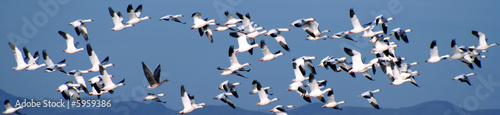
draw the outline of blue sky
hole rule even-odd
[[[373,44],[367,43],[367,38],[359,38],[361,34],[352,35],[360,42],[353,42],[342,39],[311,41],[304,40],[306,34],[303,29],[287,26],[296,19],[313,17],[321,24],[320,29],[330,29],[329,36],[337,32],[352,29],[348,10],[353,7],[362,24],[372,20],[381,13],[396,18],[389,23],[389,29],[398,27],[411,29],[414,31],[408,34],[410,43],[398,42],[399,46],[396,50],[398,56],[406,57],[408,62],[420,62],[411,69],[421,72],[416,78],[421,87],[417,88],[408,83],[398,86],[391,86],[385,74],[379,71],[373,77],[375,81],[370,81],[360,75],[354,79],[344,72],[337,73],[321,68],[315,68],[318,72],[316,78],[328,80],[328,87],[333,88],[337,101],[343,100],[348,102],[340,106],[351,106],[370,107],[366,100],[356,96],[366,90],[382,89],[375,96],[382,108],[393,108],[406,107],[433,100],[444,100],[470,110],[481,109],[498,109],[500,99],[492,97],[500,97],[500,79],[495,76],[500,75],[495,66],[499,64],[498,46],[493,47],[484,54],[489,57],[481,60],[483,67],[472,70],[457,60],[443,60],[437,63],[423,63],[429,56],[429,43],[436,39],[441,55],[452,53],[449,46],[451,39],[457,39],[457,44],[468,46],[477,45],[477,39],[469,32],[474,29],[486,34],[489,43],[499,43],[497,29],[500,16],[496,1],[432,1],[400,0],[370,1],[319,1],[315,2],[305,1],[238,1],[213,0],[205,1],[186,0],[177,2],[162,1],[127,2],[115,1],[49,1],[57,4],[57,10],[50,12],[44,11],[43,1],[10,1],[1,9],[6,17],[2,18],[0,32],[4,45],[1,49],[3,63],[0,67],[0,89],[17,96],[39,99],[61,99],[61,94],[55,91],[59,85],[75,78],[56,72],[47,74],[41,69],[33,71],[12,71],[12,67],[16,65],[11,50],[6,43],[23,41],[15,44],[20,48],[25,46],[32,52],[46,50],[54,62],[67,58],[65,70],[88,69],[91,65],[85,51],[72,54],[62,53],[65,48],[65,40],[56,32],[60,30],[70,34],[81,44],[77,47],[85,47],[86,41],[75,33],[73,27],[67,24],[77,19],[91,19],[95,21],[86,24],[89,32],[89,42],[101,60],[110,55],[110,62],[117,65],[106,70],[115,76],[115,83],[125,77],[126,85],[117,89],[114,95],[106,94],[102,97],[119,101],[133,100],[140,101],[148,93],[166,93],[161,99],[168,101],[164,106],[177,110],[182,109],[179,93],[179,87],[184,84],[187,91],[197,96],[197,102],[204,102],[213,105],[225,104],[212,98],[223,91],[216,89],[220,83],[226,80],[243,83],[238,88],[240,99],[232,99],[237,107],[253,110],[268,110],[278,104],[285,105],[292,104],[298,106],[307,104],[294,92],[285,92],[294,77],[291,62],[292,58],[315,55],[318,59],[312,61],[316,66],[321,59],[327,56],[347,56],[341,48],[346,47],[362,52],[362,57],[374,58],[369,52]],[[282,33],[292,50],[272,61],[266,62],[258,62],[262,55],[259,48],[254,49],[254,56],[247,53],[237,54],[239,61],[252,63],[248,68],[253,70],[248,73],[241,73],[250,78],[245,79],[232,75],[220,77],[216,67],[228,67],[227,49],[231,45],[237,45],[236,39],[229,36],[229,31],[214,32],[214,43],[209,43],[205,36],[199,37],[197,30],[189,30],[193,23],[191,13],[201,12],[204,18],[215,19],[223,24],[226,20],[222,13],[227,10],[232,14],[236,12],[250,13],[254,22],[267,29],[287,27],[292,31]],[[128,4],[138,5],[143,4],[143,16],[149,16],[153,18],[121,31],[110,31],[113,25],[107,9],[109,7],[124,14],[124,21],[127,21],[126,8]],[[162,78],[168,78],[169,82],[155,89],[145,89],[147,82],[144,76],[141,65],[142,60],[152,69],[161,63],[162,67]],[[259,81],[265,86],[271,86],[272,98],[276,97],[281,100],[265,106],[255,106],[259,96],[246,94],[251,90],[251,83],[254,79]],[[184,14],[180,20],[187,22],[185,25],[157,20],[166,14]],[[455,75],[474,72],[478,75],[470,77],[472,86],[451,80]],[[264,39],[272,51],[283,50],[270,36],[258,36],[257,41]],[[25,25],[33,26],[35,31],[22,31]],[[96,73],[84,74],[86,79],[100,74]],[[16,35],[23,38],[10,40],[11,35]],[[95,99],[97,98],[83,95],[82,99]],[[480,80],[494,83],[487,84]],[[316,98],[312,101],[319,102]],[[38,63],[44,63],[42,59]]]

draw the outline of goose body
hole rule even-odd
[[[275,52],[277,53],[271,53],[271,52],[265,43],[263,39],[260,44],[261,50],[264,56],[265,57],[263,57],[258,61],[269,61],[274,59],[278,57],[279,56],[283,55],[285,54],[279,51]]]
[[[94,21],[92,19],[88,19],[82,20],[84,19],[79,19],[74,21],[68,24],[71,25],[76,28],[75,29],[75,30],[78,36],[81,35],[83,36],[86,41],[88,41],[88,35],[87,26],[86,28],[85,23]]]
[[[318,83],[315,78],[314,75],[310,74],[309,77],[309,84],[310,90],[311,92],[306,96],[309,97],[317,97],[320,101],[324,103],[325,101],[323,94],[325,94],[327,92],[333,90],[330,88],[326,89],[322,91],[321,90]]]
[[[84,48],[77,48],[75,47],[74,38],[70,35],[62,31],[57,32],[66,40],[66,44],[67,48],[64,50],[62,51],[70,54],[74,53],[84,50]]]
[[[156,94],[156,95],[152,93],[148,93],[146,97],[142,99],[144,100],[143,101],[149,100],[153,100],[157,102],[158,102],[167,103],[165,102],[160,100],[159,97],[164,96],[166,95],[162,93],[160,94]]]
[[[203,108],[205,104],[205,103],[196,104],[194,101],[194,96],[190,96],[186,91],[184,87],[184,85],[182,85],[181,88],[181,97],[182,103],[184,107],[183,110],[182,110],[178,113],[181,114],[189,113],[195,110],[196,109]]]
[[[473,46],[472,48],[474,48],[476,50],[483,50],[481,51],[486,52],[486,49],[490,48],[490,47],[498,45],[498,43],[496,43],[488,44],[486,40],[487,40],[486,37],[487,36],[483,33],[478,31],[472,30],[471,32],[473,35],[477,37],[479,43],[477,47]]]
[[[202,14],[198,12],[196,12],[192,14],[192,17],[194,21],[194,25],[190,28],[192,29],[196,29],[201,28],[207,25],[215,25],[216,20],[213,19],[206,21],[203,19],[202,20],[202,16],[201,18]]]
[[[55,64],[53,62],[50,58],[46,52],[46,50],[43,50],[42,52],[43,58],[45,61],[46,66],[47,64],[47,69],[46,67],[45,72],[53,72],[58,70],[66,74],[66,71],[61,67],[64,67],[68,65],[66,64],[65,63],[66,59],[64,59],[61,61]]]
[[[123,22],[123,17],[121,13],[120,12],[116,13],[111,7],[108,8],[110,15],[111,15],[114,26],[111,30],[114,31],[119,31],[129,27],[131,27],[134,25],[130,24],[124,25]]]
[[[363,94],[361,94],[357,96],[362,97],[368,100],[368,101],[374,108],[379,109],[380,109],[376,100],[373,96],[374,93],[382,91],[379,89],[376,90],[370,91],[371,90],[361,93]]]
[[[451,56],[449,55],[439,56],[438,49],[437,44],[436,46],[436,42],[434,39],[431,43],[430,48],[430,58],[424,62],[433,63],[435,63],[441,61],[439,60],[445,59]]]
[[[268,35],[272,37],[279,43],[281,47],[287,51],[289,51],[290,50],[287,44],[285,39],[281,34],[281,32],[286,31],[290,31],[290,29],[286,28],[275,28],[277,29],[272,29],[268,31],[265,35],[265,36],[269,36]]]
[[[17,64],[17,66],[12,68],[12,69],[16,71],[25,69],[30,66],[24,61],[24,60],[22,56],[22,54],[20,50],[13,44],[10,42],[8,43],[12,50],[14,54],[15,59]]]
[[[230,36],[235,37],[233,38],[237,38],[238,43],[238,47],[235,51],[235,53],[238,53],[247,52],[247,51],[251,54],[253,54],[253,49],[254,47],[258,47],[259,45],[260,44],[256,44],[254,43],[250,44],[247,42],[247,38],[245,34],[237,32],[232,32],[231,34],[230,32]]]
[[[353,27],[353,29],[348,32],[351,33],[360,33],[365,31],[371,28],[371,26],[363,27],[361,25],[353,9],[351,7],[350,12],[350,17]]]
[[[327,96],[326,104],[325,104],[321,107],[325,108],[326,107],[336,109],[341,110],[343,109],[337,106],[340,104],[347,103],[344,101],[336,102],[335,99],[333,92],[334,91],[328,91]]]
[[[451,80],[459,80],[460,82],[464,82],[468,84],[470,87],[471,84],[468,78],[470,76],[475,75],[475,73],[471,73],[467,74],[464,74],[458,75]]]
[[[24,108],[22,107],[15,107],[17,108],[12,107],[9,100],[7,98],[4,102],[4,106],[6,110],[1,113],[4,114],[12,114],[10,113],[23,114],[21,113],[17,110],[22,109]]]
[[[109,59],[109,57],[107,57],[102,61],[100,62],[97,55],[94,50],[90,44],[87,44],[86,47],[87,53],[89,56],[90,61],[92,65],[92,67],[86,71],[91,72],[99,72],[99,65],[103,65],[104,68],[110,67],[115,65],[111,63],[108,63]]]
[[[145,87],[148,88],[156,88],[158,87],[165,82],[166,82],[170,81],[166,79],[160,82],[161,67],[162,66],[158,65],[154,72],[154,74],[152,73],[151,72],[147,66],[146,66],[144,62],[142,62],[142,64],[143,70],[147,80],[148,80],[149,84],[149,85]]]
[[[163,20],[167,21],[171,21],[171,20],[175,22],[181,23],[182,24],[186,24],[186,22],[183,22],[178,19],[179,18],[184,16],[182,14],[178,14],[176,15],[167,15],[160,18],[159,21]]]
[[[246,77],[235,71],[250,71],[248,70],[243,69],[244,66],[246,66],[250,65],[250,63],[240,64],[235,54],[235,52],[233,46],[230,46],[228,53],[229,55],[229,60],[231,64],[231,66],[225,69],[219,68],[217,69],[224,71],[219,75],[221,76],[225,76],[231,74],[235,74],[244,78],[246,78]]]
[[[129,21],[128,21],[124,24],[131,25],[136,24],[142,21],[149,19],[152,19],[148,16],[147,16],[140,18],[140,16],[142,12],[142,4],[138,6],[135,10],[133,9],[132,4],[129,4],[127,8],[127,12],[129,17]]]
[[[100,90],[103,91],[111,92],[115,89],[120,86],[126,85],[124,84],[125,80],[126,79],[124,79],[117,84],[114,84],[111,78],[112,76],[108,74],[104,67],[101,65],[100,64],[99,68],[101,75],[102,76],[100,76],[103,81],[104,85],[104,87]]]
[[[26,47],[24,47],[23,50],[25,55],[28,59],[28,63],[26,64],[30,65],[25,69],[29,71],[30,70],[35,70],[44,66],[46,66],[46,64],[45,63],[41,64],[37,64],[37,60],[39,59],[39,55],[38,51],[36,52],[35,52],[34,56],[31,55],[29,51],[28,51]]]

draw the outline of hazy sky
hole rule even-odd
[[[124,2],[120,1],[70,1],[44,0],[42,1],[8,1],[1,9],[4,16],[0,22],[0,33],[3,45],[0,49],[4,61],[0,66],[0,89],[20,97],[40,99],[62,99],[61,94],[55,91],[58,86],[74,78],[58,72],[46,73],[41,69],[33,71],[12,71],[12,67],[17,66],[7,42],[15,42],[19,48],[26,47],[33,53],[45,49],[55,63],[66,58],[68,66],[64,68],[68,71],[75,69],[89,69],[91,64],[85,51],[69,54],[62,52],[66,47],[64,39],[56,32],[60,30],[72,35],[80,44],[77,48],[84,47],[86,43],[90,43],[101,60],[108,56],[116,66],[107,68],[107,72],[114,75],[114,83],[126,78],[125,86],[119,87],[113,95],[105,94],[101,97],[121,101],[131,100],[140,102],[147,93],[165,93],[166,107],[177,110],[182,110],[179,91],[181,85],[185,85],[187,92],[196,96],[196,102],[204,102],[210,105],[224,105],[221,101],[211,99],[223,90],[216,90],[220,83],[226,80],[243,83],[238,88],[241,97],[232,99],[237,107],[253,110],[268,110],[278,104],[299,106],[307,104],[294,92],[285,91],[294,77],[291,60],[303,56],[316,56],[315,65],[325,56],[347,56],[341,48],[346,47],[360,51],[363,58],[371,59],[376,56],[369,53],[373,44],[366,42],[368,38],[359,38],[361,34],[350,35],[359,41],[354,42],[343,39],[333,39],[313,41],[305,41],[305,31],[288,25],[297,19],[313,17],[321,25],[320,30],[328,29],[332,32],[325,34],[330,36],[335,33],[352,29],[348,10],[353,7],[362,24],[372,20],[381,13],[396,19],[389,23],[389,30],[397,27],[413,29],[408,35],[410,44],[398,41],[397,56],[407,57],[407,62],[420,62],[411,68],[420,72],[416,79],[421,87],[418,88],[409,83],[398,86],[392,86],[386,75],[379,71],[373,76],[374,81],[369,81],[360,74],[354,79],[344,72],[337,73],[318,67],[316,78],[328,80],[328,87],[333,88],[337,102],[343,100],[348,102],[339,106],[349,106],[370,107],[366,100],[356,95],[368,90],[381,89],[375,96],[381,108],[397,108],[410,106],[433,100],[444,100],[470,110],[499,108],[500,97],[500,72],[494,67],[499,64],[500,53],[499,46],[492,47],[484,54],[489,58],[481,59],[483,68],[470,69],[458,60],[443,60],[437,63],[423,63],[429,56],[429,44],[436,39],[441,55],[450,54],[450,40],[456,39],[458,45],[477,45],[477,39],[471,34],[471,30],[481,31],[486,34],[489,43],[500,43],[498,31],[500,16],[496,11],[500,10],[496,1],[423,1],[413,0],[357,1],[283,1],[255,0],[251,1],[233,0],[185,0],[177,2],[163,1]],[[281,32],[288,42],[291,52],[286,52],[270,36],[259,36],[256,41],[265,40],[271,51],[283,50],[285,55],[268,62],[257,61],[262,57],[260,48],[255,48],[253,56],[246,53],[237,54],[240,63],[248,62],[253,64],[244,68],[252,69],[250,73],[242,72],[249,80],[233,75],[219,77],[220,72],[215,67],[229,67],[227,52],[229,45],[237,45],[237,40],[229,35],[228,31],[214,33],[214,43],[210,43],[205,36],[200,37],[197,30],[189,30],[193,23],[191,13],[202,12],[204,18],[214,19],[223,24],[226,20],[223,13],[227,10],[233,15],[237,12],[250,14],[254,22],[267,29],[278,28],[290,28],[291,32]],[[124,15],[124,21],[128,20],[126,9],[128,4],[138,5],[143,4],[142,16],[149,16],[153,19],[144,21],[121,31],[109,31],[113,26],[107,7],[111,7]],[[152,71],[158,64],[162,65],[162,79],[166,78],[170,81],[155,89],[144,89],[147,83],[142,70],[141,61],[144,61]],[[266,106],[256,106],[258,95],[249,95],[252,80],[259,80],[263,86],[271,86],[270,92],[275,94],[269,97],[281,99]],[[90,19],[95,21],[86,24],[89,32],[89,41],[84,41],[68,23],[78,19]],[[180,20],[187,22],[185,25],[173,22],[157,21],[161,17],[169,14],[184,14]],[[457,75],[474,72],[478,75],[470,77],[472,86],[451,79]],[[85,79],[98,75],[98,72],[84,74]],[[97,99],[83,94],[82,99]],[[56,3],[56,7],[51,6],[47,9],[45,4]],[[319,102],[315,97],[312,102]],[[44,63],[42,58],[38,63]]]

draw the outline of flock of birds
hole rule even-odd
[[[361,24],[353,9],[349,9],[349,15],[354,28],[336,33],[330,37],[324,34],[330,32],[329,30],[320,30],[318,22],[313,18],[303,18],[292,22],[290,26],[303,29],[306,33],[306,40],[324,40],[328,38],[335,39],[343,38],[354,42],[358,41],[349,35],[363,33],[360,39],[368,38],[370,43],[374,43],[373,49],[369,52],[377,56],[367,63],[363,62],[362,53],[347,47],[343,48],[344,52],[351,57],[351,62],[348,62],[348,57],[338,57],[328,56],[320,61],[318,67],[330,68],[335,72],[345,71],[355,79],[356,73],[360,73],[368,79],[373,80],[368,70],[371,69],[374,74],[378,67],[386,74],[391,82],[390,85],[400,85],[408,81],[418,87],[415,76],[419,75],[417,71],[411,70],[411,66],[419,64],[418,62],[409,63],[403,62],[407,59],[396,55],[395,50],[399,45],[390,40],[393,35],[397,40],[401,40],[405,43],[409,43],[408,34],[412,29],[395,28],[388,32],[389,22],[394,19],[379,15],[373,20],[366,24]],[[62,68],[66,66],[65,59],[55,64],[49,56],[46,50],[41,51],[45,64],[36,64],[40,55],[36,51],[32,56],[26,47],[23,48],[24,58],[19,48],[9,42],[14,55],[17,66],[12,70],[35,70],[46,66],[45,72],[52,72],[59,71],[68,75],[74,76],[76,82],[69,81],[59,86],[57,90],[67,100],[81,100],[80,92],[99,97],[106,93],[113,94],[115,89],[124,85],[125,79],[117,83],[112,82],[113,75],[109,74],[105,69],[114,66],[107,57],[101,62],[96,53],[88,42],[85,48],[77,48],[79,43],[68,33],[61,31],[57,32],[66,40],[66,48],[63,52],[71,54],[86,50],[92,65],[91,69],[81,70],[74,70],[67,72]],[[248,13],[244,15],[236,12],[237,19],[226,11],[227,21],[223,24],[217,22],[213,19],[202,18],[202,14],[198,12],[191,14],[195,24],[190,29],[198,29],[199,35],[204,35],[213,43],[213,39],[211,26],[218,26],[214,31],[232,31],[228,35],[237,39],[237,48],[230,44],[228,52],[230,66],[226,68],[217,67],[221,72],[220,77],[233,74],[244,78],[248,78],[239,72],[250,72],[250,69],[245,69],[250,63],[241,64],[237,58],[237,54],[247,52],[253,55],[253,49],[257,47],[261,49],[263,56],[259,61],[270,61],[285,54],[279,50],[273,53],[262,39],[258,45],[256,39],[259,35],[270,36],[285,50],[290,52],[290,48],[281,32],[291,31],[287,28],[278,28],[266,30],[253,21]],[[325,104],[321,107],[343,110],[338,106],[346,101],[335,102],[333,88],[326,88],[327,80],[317,80],[315,76],[316,72],[315,67],[311,61],[317,58],[313,56],[304,56],[292,59],[292,65],[295,76],[287,91],[296,91],[303,100],[310,103],[310,97],[315,97]],[[439,56],[436,40],[430,43],[430,58],[424,62],[435,63],[443,59],[458,60],[466,64],[469,68],[474,69],[473,64],[481,68],[480,58],[486,58],[482,53],[498,43],[487,44],[485,34],[473,30],[472,34],[477,37],[480,45],[467,47],[457,45],[455,39],[451,40],[452,55]],[[119,31],[152,18],[147,16],[141,17],[142,4],[135,9],[129,4],[127,11],[130,20],[123,24],[123,15],[109,7],[109,11],[114,25],[111,31]],[[235,109],[235,105],[230,98],[239,98],[236,86],[242,84],[238,82],[231,83],[227,79],[217,88],[224,91],[213,98],[220,100]],[[272,87],[264,87],[257,80],[252,81],[253,90],[248,93],[253,94],[257,93],[260,100],[256,106],[267,105],[280,99],[277,98],[269,99],[272,94],[267,91]],[[161,67],[159,64],[153,73],[149,69],[146,64],[142,62],[143,71],[149,83],[145,88],[155,89],[170,80],[160,80]],[[184,109],[179,112],[180,114],[189,113],[197,109],[204,107],[205,103],[196,103],[193,95],[189,94],[183,84],[181,90],[181,98]],[[75,29],[78,36],[82,35],[87,43],[89,39],[86,24],[93,21],[92,19],[79,19],[70,23]],[[364,92],[357,96],[367,99],[374,108],[380,109],[373,94],[382,90],[376,89]],[[172,21],[182,24],[187,24],[179,19],[183,17],[182,14],[162,16],[159,20]],[[286,109],[295,107],[292,105],[278,105],[269,111],[278,114],[286,114]],[[9,100],[5,100],[5,109],[4,114],[15,113],[20,114],[21,107],[14,108],[10,105]],[[148,93],[143,101],[149,100],[164,103],[160,98],[166,94],[158,94]],[[90,72],[100,72],[100,75],[87,79],[92,85],[88,88],[82,75]],[[476,73],[461,74],[452,79],[471,84],[467,78]],[[373,30],[380,25],[380,31]],[[306,69],[310,71],[306,78]]]

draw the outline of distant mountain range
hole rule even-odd
[[[320,108],[324,104],[318,103],[313,103],[291,109],[287,112],[290,115],[362,115],[426,115],[434,114],[447,115],[483,115],[500,114],[500,109],[493,109],[470,111],[465,110],[445,101],[430,101],[410,107],[399,108],[395,109],[391,108],[385,108],[378,110],[373,108],[361,107],[342,107],[344,110],[336,110],[329,108]],[[161,103],[148,103],[150,104],[134,101],[112,103],[113,106],[109,108],[72,108],[68,109],[64,108],[26,108],[19,110],[22,113],[30,115],[31,114],[58,115],[76,114],[95,115],[113,115],[117,114],[124,115],[137,115],[141,114],[146,115],[155,115],[159,114],[166,115],[173,115],[178,114],[179,110],[172,110],[163,106]],[[273,114],[268,111],[254,111],[242,109],[241,108],[233,109],[227,106],[206,105],[205,108],[199,109],[187,114],[192,115],[252,115]],[[25,99],[23,98],[14,96],[7,93],[0,89],[0,100],[10,99],[13,106],[14,106],[16,100]],[[0,111],[6,110],[2,107],[1,107]]]

